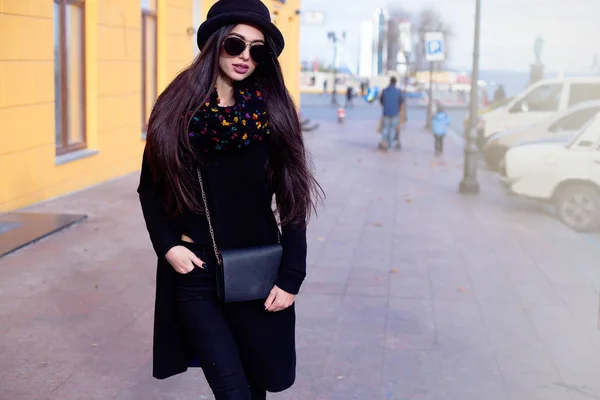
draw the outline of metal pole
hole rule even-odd
[[[480,187],[476,177],[477,167],[477,163],[479,162],[478,151],[475,141],[477,133],[478,117],[478,100],[479,90],[478,86],[479,70],[479,59],[480,27],[481,0],[476,0],[475,29],[474,44],[470,99],[470,114],[467,141],[465,148],[464,175],[463,179],[460,183],[459,188],[459,193],[471,194],[479,193]]]
[[[406,64],[405,81],[404,83],[405,89],[406,92],[408,89],[409,80],[410,66],[410,62],[409,60],[410,56],[409,52],[404,52],[405,60]]]
[[[434,62],[430,62],[429,65],[429,83],[428,98],[429,98],[427,110],[427,115],[426,126],[424,126],[428,129],[431,128],[431,124],[433,113],[433,80]]]
[[[337,35],[334,33],[332,37],[333,42],[334,46],[333,61],[333,79],[332,96],[331,103],[335,105],[337,104]]]

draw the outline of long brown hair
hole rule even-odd
[[[153,172],[153,181],[160,191],[170,213],[180,214],[185,210],[203,213],[202,203],[197,197],[197,179],[193,164],[200,161],[190,143],[188,133],[189,124],[192,117],[210,96],[219,76],[219,57],[221,44],[235,26],[226,26],[213,33],[195,61],[177,76],[159,96],[150,116],[146,147],[146,156]],[[253,79],[261,90],[272,129],[270,160],[268,167],[268,176],[276,195],[278,212],[282,225],[293,223],[303,224],[316,209],[316,205],[325,197],[312,172],[312,164],[305,149],[299,117],[292,99],[285,86],[280,64],[274,54],[267,62],[260,64],[249,79]],[[271,49],[276,48],[270,37],[265,36],[266,45]]]

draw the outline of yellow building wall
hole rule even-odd
[[[0,37],[8,39],[0,41],[0,212],[9,211],[111,179],[139,169],[144,142],[141,137],[141,14],[140,0],[85,0],[86,80],[86,132],[88,149],[95,150],[95,154],[57,166],[55,153],[54,80],[54,35],[53,2],[49,0],[0,0]],[[162,90],[178,72],[192,61],[195,36],[193,22],[193,0],[157,0],[158,22],[158,90]],[[299,15],[295,14],[301,0],[288,0],[284,7],[276,0],[269,0],[265,3],[277,14],[277,24],[286,36],[286,48],[281,58],[287,85],[295,99],[299,100]],[[214,0],[203,0],[200,5],[203,19]]]

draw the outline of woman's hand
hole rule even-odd
[[[271,291],[265,303],[265,310],[272,312],[277,312],[285,310],[293,304],[296,296],[292,294],[286,292],[275,285]]]
[[[190,250],[183,246],[175,246],[166,253],[165,257],[169,263],[170,263],[177,273],[184,275],[189,273],[197,266],[203,269],[206,268],[206,264],[200,259]]]

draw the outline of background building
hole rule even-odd
[[[132,172],[139,168],[144,144],[144,132],[147,119],[157,95],[193,58],[196,52],[195,30],[215,0],[2,0],[0,6],[0,71],[0,212],[9,211]],[[299,56],[300,0],[266,0],[274,19],[286,38],[286,49],[280,58],[289,89],[299,99]]]
[[[375,63],[374,74],[379,76],[384,74],[386,71],[388,53],[387,38],[387,33],[389,17],[387,10],[379,8],[375,13],[374,22],[375,55]]]
[[[358,72],[360,76],[369,77],[373,75],[374,67],[374,26],[372,21],[363,21],[360,26],[359,60]]]

